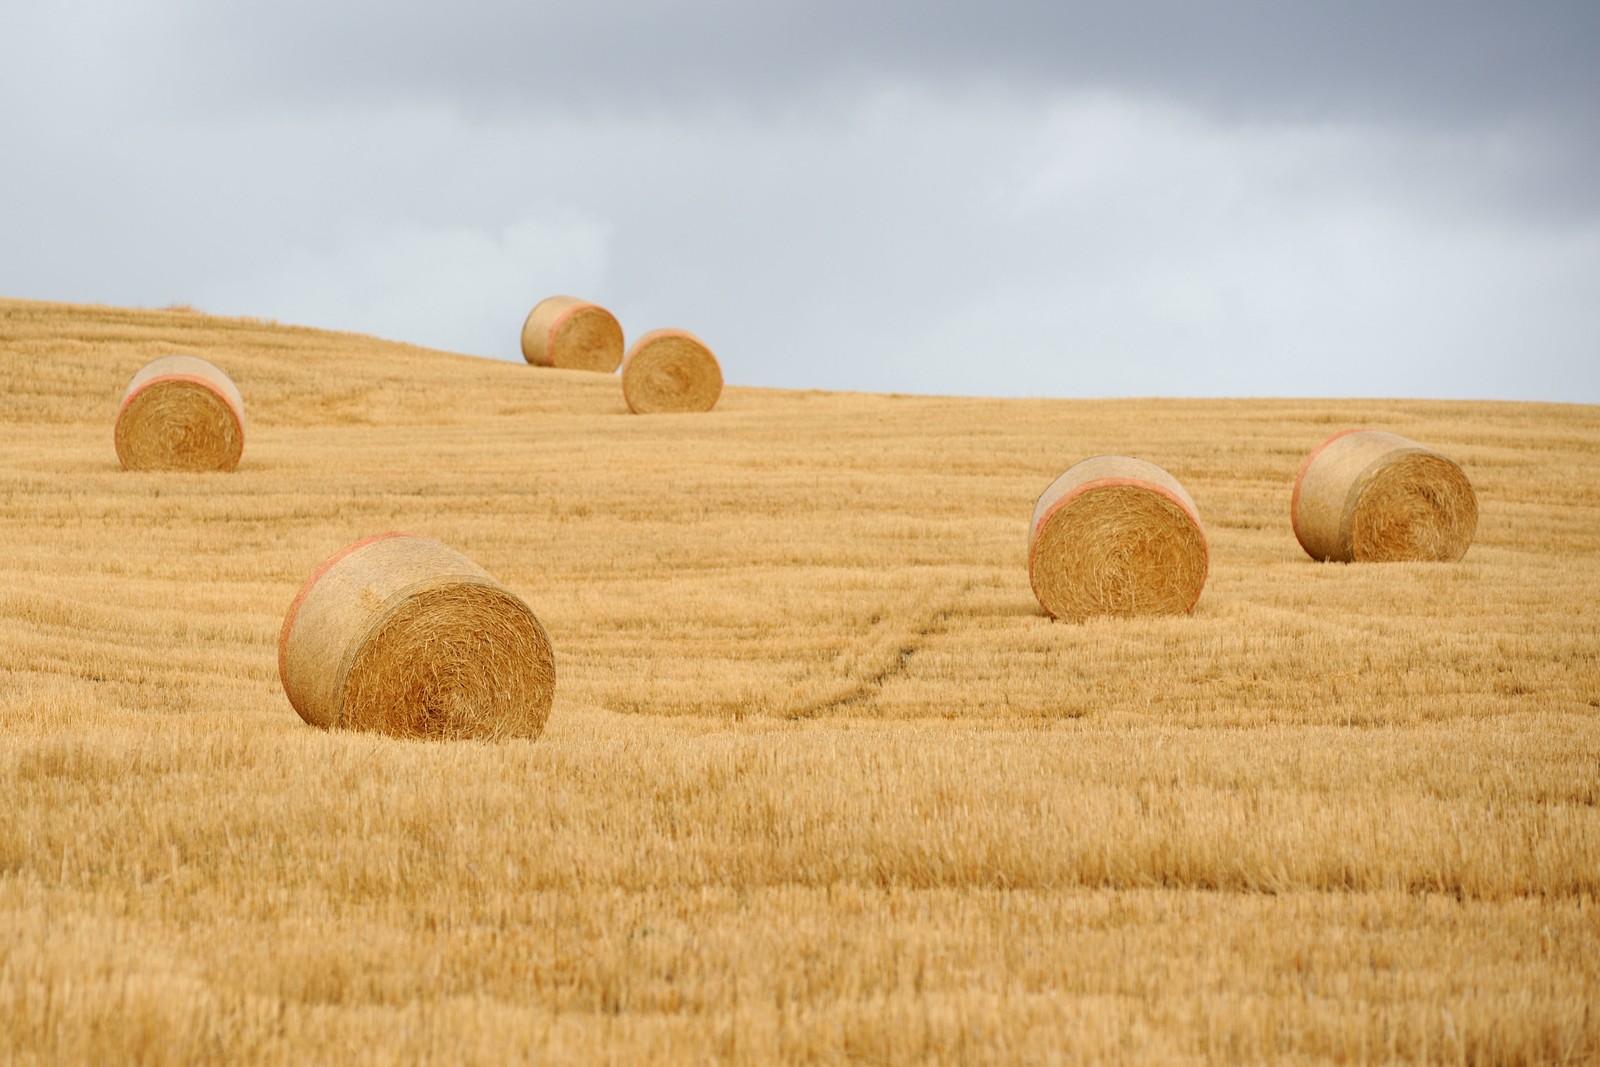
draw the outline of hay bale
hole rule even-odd
[[[1338,561],[1457,561],[1465,555],[1475,532],[1478,506],[1470,482],[1456,463],[1415,441],[1391,433],[1353,428],[1330,437],[1304,458],[1297,475],[1291,500],[1291,520],[1296,537],[1312,559]]]
[[[1081,461],[1056,478],[1038,498],[1032,517],[1029,559],[1030,582],[1043,609],[1057,618],[1077,620],[1100,615],[1122,616],[1187,613],[1196,605],[1208,573],[1208,544],[1193,500],[1175,478],[1153,463],[1124,456],[1098,456]]]
[[[401,737],[496,739],[539,736],[549,715],[554,687],[554,654],[544,629],[527,605],[463,555],[431,539],[389,532],[352,544],[326,561],[301,588],[285,616],[279,643],[279,674],[290,703],[306,722],[322,727],[377,731]]]
[[[720,365],[708,347],[691,333],[675,329],[658,329],[641,336],[629,350],[622,369],[623,398],[633,413],[695,412],[711,411],[719,399],[723,383]]]
[[[127,470],[230,471],[237,467],[243,452],[245,432],[244,406],[241,394],[226,374],[213,364],[194,356],[174,355],[156,359],[139,370],[129,382],[116,417],[114,433],[115,448],[122,467]]]
[[[554,296],[538,302],[526,318],[521,335],[522,351],[527,362],[539,366],[597,371],[607,373],[615,372],[624,357],[624,334],[617,320],[606,308],[572,296]]]

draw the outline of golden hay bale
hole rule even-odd
[[[376,731],[403,737],[452,738],[535,738],[541,733],[550,711],[554,687],[554,654],[543,627],[525,603],[464,556],[434,540],[388,532],[354,543],[324,562],[299,591],[285,617],[279,641],[279,674],[290,703],[306,722],[319,726]]]
[[[1456,463],[1412,440],[1387,432],[1352,428],[1328,438],[1304,459],[1297,475],[1291,500],[1291,518],[1295,536],[1313,559],[1340,561],[1457,561],[1465,555],[1475,532],[1478,506],[1470,482]]]
[[[228,376],[213,364],[194,356],[174,355],[156,359],[136,372],[126,389],[116,417],[114,433],[115,448],[122,467],[127,470],[230,471],[237,467],[243,452],[245,431],[244,406],[240,393]]]
[[[521,335],[522,351],[527,362],[539,366],[597,371],[607,373],[615,372],[623,359],[624,335],[618,320],[604,307],[570,296],[553,296],[539,302],[526,318]]]
[[[711,411],[719,399],[723,383],[720,365],[708,347],[691,333],[675,329],[657,329],[638,338],[628,353],[622,369],[622,384],[625,402],[633,413],[694,412]]]
[[[1176,479],[1153,463],[1122,456],[1098,456],[1081,461],[1056,478],[1037,499],[1031,523],[1029,565],[1031,585],[1042,607],[1053,616],[1074,621],[1097,615],[1121,616],[1187,613],[1196,605],[1208,573],[1208,544],[1193,500]]]

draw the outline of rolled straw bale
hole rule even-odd
[[[306,722],[322,727],[377,731],[401,737],[454,738],[537,738],[550,712],[554,685],[554,654],[544,628],[526,604],[463,555],[433,540],[388,532],[353,544],[328,559],[299,590],[284,619],[279,642],[279,674],[290,703]]]
[[[228,376],[216,366],[195,356],[173,355],[155,359],[135,373],[124,394],[115,420],[114,443],[121,466],[128,470],[231,471],[238,465],[244,448],[245,426],[243,397]]]
[[[1029,564],[1031,585],[1042,607],[1052,616],[1073,621],[1100,615],[1122,616],[1187,613],[1196,605],[1208,573],[1208,544],[1195,505],[1180,483],[1156,464],[1124,456],[1095,456],[1079,462],[1057,477],[1038,498],[1031,521]]]
[[[521,335],[522,351],[527,362],[539,366],[598,371],[608,373],[615,372],[623,359],[624,339],[622,328],[611,312],[596,304],[571,296],[553,296],[538,302],[526,318]]]
[[[1472,486],[1458,464],[1417,442],[1392,433],[1353,428],[1330,437],[1310,453],[1301,464],[1291,498],[1291,518],[1295,535],[1306,552],[1316,560],[1351,561],[1457,561],[1465,555],[1476,529],[1477,505]]]
[[[622,384],[625,402],[633,413],[704,412],[713,409],[720,397],[723,381],[719,363],[708,347],[695,336],[683,330],[658,329],[641,336],[629,350],[622,369]]]

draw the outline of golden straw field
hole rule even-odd
[[[151,312],[0,300],[0,790],[0,1062],[162,1064],[740,1062],[1579,1063],[1600,1056],[1600,407],[1380,400],[985,400],[727,388],[711,414],[629,416],[615,375],[544,369],[179,308]],[[556,648],[556,702],[538,742],[409,742],[305,726],[277,680],[277,632],[296,589],[326,557],[358,538],[394,528],[439,539],[470,557],[533,606]],[[1158,462],[1192,493],[1210,540],[1210,576],[1193,616],[1064,624],[1044,617],[1027,584],[1027,527],[1035,496],[1074,460],[1108,451]],[[1479,495],[1478,536],[1461,564],[1318,565],[1289,528],[1289,489],[1302,456],[1333,432],[1357,424],[1403,433],[1459,461]],[[128,473],[117,468],[111,418],[133,371],[167,353],[200,355],[226,370],[246,398],[243,460],[233,474]],[[739,354],[717,352],[732,384]]]

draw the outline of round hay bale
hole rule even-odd
[[[221,369],[202,359],[184,354],[158,358],[140,369],[129,382],[115,419],[114,444],[122,468],[137,471],[231,471],[237,467],[243,452],[245,432],[244,403],[238,389]]]
[[[553,296],[539,302],[526,317],[521,336],[522,351],[527,362],[539,366],[596,371],[606,373],[615,372],[623,358],[624,336],[621,326],[611,312],[596,304],[571,296]]]
[[[1299,468],[1291,500],[1291,521],[1297,539],[1312,559],[1336,561],[1457,561],[1464,556],[1475,533],[1478,506],[1470,482],[1456,463],[1417,442],[1392,433],[1353,428],[1330,437],[1308,455]]]
[[[719,399],[723,383],[720,365],[708,347],[691,333],[675,329],[658,329],[641,336],[629,350],[622,369],[622,384],[625,402],[633,413],[698,412],[711,411]]]
[[[400,737],[443,738],[535,738],[541,733],[550,711],[554,687],[554,655],[544,628],[526,604],[463,555],[433,540],[388,532],[350,545],[323,563],[299,591],[284,618],[279,645],[279,676],[292,706],[306,722],[321,727],[376,731]]]
[[[1196,605],[1207,576],[1209,563],[1207,539],[1192,499],[1177,480],[1153,463],[1124,456],[1096,456],[1077,463],[1054,480],[1038,498],[1032,517],[1029,558],[1030,581],[1041,606],[1052,616],[1073,621],[1100,615],[1121,616],[1188,613]]]

